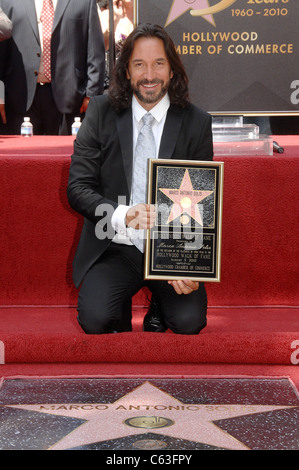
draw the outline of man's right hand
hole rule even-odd
[[[3,124],[6,124],[7,122],[5,108],[5,104],[1,103],[0,104],[0,113],[2,120]]]
[[[128,209],[126,216],[126,226],[135,229],[148,229],[153,227],[155,223],[155,218],[156,214],[154,205],[146,204],[138,204]]]

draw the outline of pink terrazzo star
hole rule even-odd
[[[295,406],[254,405],[242,404],[212,404],[184,403],[147,381],[113,403],[80,403],[66,404],[4,405],[13,408],[22,409],[36,412],[85,420],[86,421],[56,443],[48,450],[63,450],[83,446],[102,441],[111,440],[152,432],[158,435],[171,437],[177,439],[183,439],[231,450],[248,450],[247,446],[217,426],[217,421],[266,412],[291,408]]]

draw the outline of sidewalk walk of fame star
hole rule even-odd
[[[201,214],[199,210],[198,204],[207,197],[213,193],[213,191],[206,191],[194,190],[192,184],[188,170],[186,169],[179,189],[175,190],[174,188],[159,188],[160,191],[164,193],[167,197],[173,201],[173,205],[170,214],[168,218],[167,223],[168,224],[178,217],[184,214],[188,214],[203,227],[203,222]],[[184,219],[182,217],[182,223],[184,223]]]
[[[248,446],[216,424],[240,417],[245,417],[282,410],[289,410],[296,407],[291,399],[292,405],[277,405],[249,404],[247,400],[242,404],[232,404],[226,403],[206,404],[189,401],[184,402],[149,381],[145,380],[140,384],[114,401],[98,403],[80,403],[56,404],[52,402],[43,404],[17,404],[5,405],[5,407],[33,412],[77,420],[77,426],[59,440],[50,446],[49,450],[62,450],[79,448],[104,441],[115,440],[136,435],[136,443],[147,445],[155,441],[161,444],[165,444],[165,437],[205,444],[214,448],[237,450],[248,450]],[[159,437],[164,436],[159,442]]]

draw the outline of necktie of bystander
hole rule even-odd
[[[43,34],[43,70],[44,74],[49,81],[51,81],[51,42],[52,30],[54,15],[54,9],[52,0],[43,0],[43,7],[41,15],[42,28]]]

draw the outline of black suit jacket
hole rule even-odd
[[[106,249],[115,233],[111,225],[111,217],[118,204],[129,204],[132,178],[133,143],[132,107],[118,114],[110,104],[107,96],[99,96],[91,100],[85,117],[75,142],[70,169],[67,193],[70,204],[74,209],[85,217],[84,225],[74,261],[74,267],[73,276],[75,284],[78,287],[87,271]],[[169,158],[187,160],[213,160],[213,151],[211,121],[211,115],[190,104],[185,108],[181,108],[171,105],[168,111],[161,140],[159,152],[159,158]],[[106,236],[100,240],[95,233],[95,225],[106,231]]]
[[[95,0],[58,0],[52,29],[51,50],[52,90],[57,107],[61,113],[71,114],[79,112],[84,96],[92,97],[101,94],[103,90],[105,65],[105,54],[103,38]],[[0,43],[0,80],[4,80],[6,95],[6,106],[18,113],[24,113],[30,108],[35,94],[37,78],[40,64],[41,49],[35,5],[35,0],[2,0],[2,9],[12,21],[13,25],[12,38]]]

